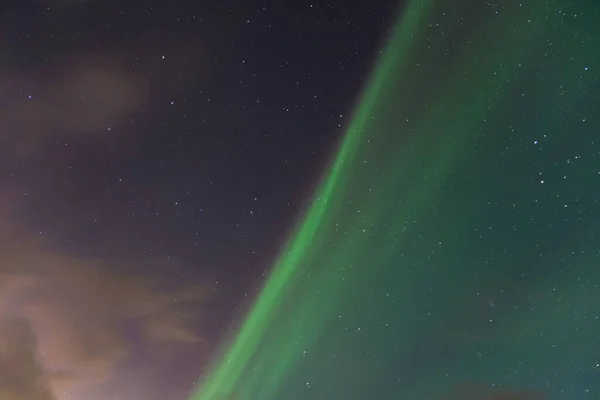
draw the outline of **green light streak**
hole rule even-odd
[[[309,257],[316,252],[309,247],[315,247],[315,237],[327,210],[333,206],[333,202],[341,200],[340,196],[334,199],[334,190],[342,186],[350,177],[344,175],[344,170],[351,167],[349,161],[358,150],[362,133],[369,119],[370,111],[376,104],[385,84],[386,75],[391,73],[400,55],[406,53],[412,42],[409,37],[418,27],[420,13],[424,13],[424,8],[413,3],[404,15],[404,24],[400,23],[391,40],[390,51],[386,52],[370,82],[367,86],[366,94],[350,127],[329,174],[318,191],[317,199],[308,212],[305,219],[296,233],[286,247],[266,283],[263,291],[247,318],[246,322],[231,348],[223,358],[223,362],[194,398],[198,400],[210,399],[216,396],[229,396],[239,383],[239,379],[255,356],[266,331],[271,325],[275,314],[286,296],[290,286],[295,285],[295,278],[303,272],[310,263]],[[290,361],[282,357],[284,363]],[[337,284],[327,290],[334,289]],[[263,386],[263,382],[255,382]]]
[[[487,375],[513,364],[497,358],[487,370],[480,368],[480,355],[484,351],[510,355],[514,359],[530,354],[539,326],[558,327],[550,315],[542,313],[528,319],[508,307],[502,314],[507,322],[500,329],[509,336],[509,322],[524,332],[518,342],[508,343],[477,325],[478,335],[490,335],[486,341],[466,347],[461,343],[475,323],[456,310],[473,307],[468,294],[499,280],[509,282],[514,271],[508,266],[482,271],[474,260],[484,256],[484,244],[472,247],[472,221],[488,218],[481,207],[483,194],[499,190],[492,185],[484,191],[472,188],[478,167],[490,169],[486,144],[504,141],[506,119],[532,125],[548,134],[567,117],[565,109],[546,115],[529,115],[513,105],[526,91],[540,95],[544,91],[523,80],[537,69],[549,42],[556,41],[563,52],[592,53],[597,46],[563,33],[584,29],[576,22],[566,20],[561,10],[570,8],[567,1],[505,2],[498,11],[484,4],[474,8],[471,1],[461,0],[452,2],[412,1],[405,7],[367,84],[342,143],[305,216],[287,243],[239,332],[204,379],[193,400],[276,400],[285,393],[286,399],[307,398],[298,386],[298,377],[312,376],[320,390],[308,398],[363,398],[379,388],[374,383],[383,372],[362,371],[368,352],[385,355],[391,345],[405,344],[393,351],[398,359],[411,360],[424,335],[435,336],[430,342],[449,341],[453,358],[461,347],[461,370],[452,374],[430,365],[430,377],[414,378],[403,386],[403,398],[418,398],[434,388],[439,390],[461,379],[486,379]],[[554,67],[566,76],[564,85],[580,86],[579,77],[569,73],[570,63],[564,60]],[[364,378],[364,392],[344,390],[355,375]],[[427,261],[448,242],[453,244],[444,260]],[[360,365],[354,366],[341,355],[359,352]],[[534,261],[500,256],[496,259],[520,265]],[[536,100],[542,110],[553,107],[550,96]],[[438,319],[427,323],[425,310],[434,310]],[[528,193],[514,189],[516,199],[528,199]],[[486,244],[490,255],[499,252],[495,244]],[[445,332],[442,339],[430,333],[433,328]],[[575,300],[577,290],[570,287],[564,290]],[[384,398],[397,399],[399,393],[388,391]],[[437,281],[435,300],[427,296]],[[597,33],[592,25],[587,27],[588,36]],[[510,163],[497,169],[502,177]],[[461,325],[462,332],[452,332],[452,325]],[[539,282],[542,292],[552,283]],[[374,322],[380,325],[361,336]],[[385,303],[392,292],[395,304]],[[539,301],[550,302],[545,291]],[[597,56],[585,65],[597,65]],[[527,376],[512,383],[527,383]],[[564,318],[569,307],[559,309]],[[471,190],[467,197],[459,188]],[[582,100],[573,96],[569,104]],[[594,269],[589,276],[600,278]],[[581,97],[587,96],[584,84]],[[564,328],[565,335],[574,333]]]

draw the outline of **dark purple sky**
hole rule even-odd
[[[297,219],[335,145],[394,16],[396,2],[170,1],[76,1],[9,0],[0,7],[0,302],[2,341],[15,349],[14,355],[35,380],[42,373],[50,379],[56,400],[124,398],[129,399],[184,399],[221,336],[234,324],[255,293],[293,222]],[[11,389],[27,400],[53,398],[46,392],[32,393],[31,386]]]

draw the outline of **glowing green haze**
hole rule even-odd
[[[557,399],[600,397],[600,353],[584,349],[599,349],[600,309],[598,254],[600,166],[599,123],[594,108],[600,96],[596,71],[600,70],[600,22],[594,1],[505,1],[492,5],[483,2],[422,0],[405,4],[360,100],[340,148],[304,218],[282,252],[243,326],[205,377],[193,400],[360,399],[435,399],[450,388],[466,383],[537,387]]]

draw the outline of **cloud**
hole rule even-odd
[[[119,40],[114,43],[105,43],[100,52],[89,53],[84,37],[76,47],[44,63],[31,63],[21,71],[10,67],[17,64],[8,62],[0,66],[0,165],[13,179],[0,190],[0,324],[26,323],[32,337],[31,351],[14,357],[39,366],[41,382],[45,381],[60,400],[78,398],[76,393],[93,400],[92,387],[100,388],[98,398],[105,387],[113,387],[120,381],[132,379],[118,376],[120,369],[138,366],[135,360],[152,361],[201,341],[195,328],[198,321],[198,304],[202,305],[204,291],[197,288],[166,287],[164,276],[150,272],[155,266],[130,265],[122,260],[100,260],[67,254],[51,240],[28,231],[29,223],[45,225],[35,218],[45,206],[36,202],[44,197],[48,186],[58,202],[68,201],[72,209],[89,210],[95,203],[71,202],[69,189],[64,187],[66,166],[78,158],[81,147],[70,145],[83,143],[101,158],[114,159],[122,155],[131,135],[137,134],[138,124],[132,123],[147,109],[152,109],[151,99],[156,93],[174,100],[189,90],[189,82],[208,80],[210,64],[201,44],[192,39],[187,43],[176,43],[165,53],[156,54],[155,41],[148,33],[143,39]],[[53,21],[66,21],[74,16],[72,12],[62,12],[85,1],[54,1],[51,6],[60,11],[49,19]],[[1,40],[8,35],[0,35],[0,55],[10,61],[12,53],[21,55],[22,50],[18,43]],[[0,400],[10,400],[7,386],[15,384],[5,377],[0,386]],[[150,366],[145,370],[136,372],[136,379],[154,372]],[[133,52],[139,60],[134,68],[131,57]],[[6,336],[8,331],[0,329],[0,342]],[[38,399],[24,394],[19,400]],[[44,232],[51,232],[52,228],[44,227]],[[20,171],[26,171],[20,180]]]
[[[58,252],[47,243],[18,231],[2,229],[0,236],[0,327],[0,345],[19,350],[0,358],[0,368],[6,368],[9,362],[23,367],[18,374],[8,375],[1,373],[0,398],[10,400],[9,393],[19,393],[21,382],[46,382],[57,394],[110,382],[121,364],[129,359],[133,345],[142,343],[150,349],[165,350],[174,345],[191,345],[201,340],[193,328],[197,320],[194,310],[202,299],[204,292],[197,288],[168,290],[160,285],[160,280],[148,274],[138,275],[126,272],[131,268],[119,268],[108,262],[70,257]],[[52,399],[40,388],[39,394],[19,395],[18,400]],[[10,225],[0,220],[3,229]]]
[[[148,96],[145,81],[138,76],[128,72],[106,57],[92,55],[82,58],[74,58],[57,67],[43,70],[38,76],[7,71],[0,71],[0,90],[4,95],[4,100],[0,101],[0,142],[5,152],[22,156],[34,154],[54,141],[93,136],[96,139],[104,140],[117,134],[112,128],[126,117],[141,108]]]
[[[23,319],[11,319],[0,322],[0,399],[5,400],[51,400],[55,399],[47,384],[44,372],[36,356],[36,339],[29,323]]]
[[[474,383],[464,383],[454,387],[441,397],[442,400],[543,400],[546,398],[540,393],[530,389],[520,389],[496,388]]]

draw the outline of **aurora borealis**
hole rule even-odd
[[[600,120],[599,116],[600,10],[597,0],[377,0],[245,1],[234,0],[6,0],[0,7],[0,400],[600,400]]]
[[[243,323],[222,347],[191,400],[360,399],[435,400],[463,385],[532,389],[554,399],[594,399],[600,395],[600,251],[598,218],[600,214],[600,121],[598,116],[600,53],[600,16],[595,2],[546,1],[487,3],[412,1],[403,6],[347,126],[342,142],[296,229],[291,232],[262,290]]]

